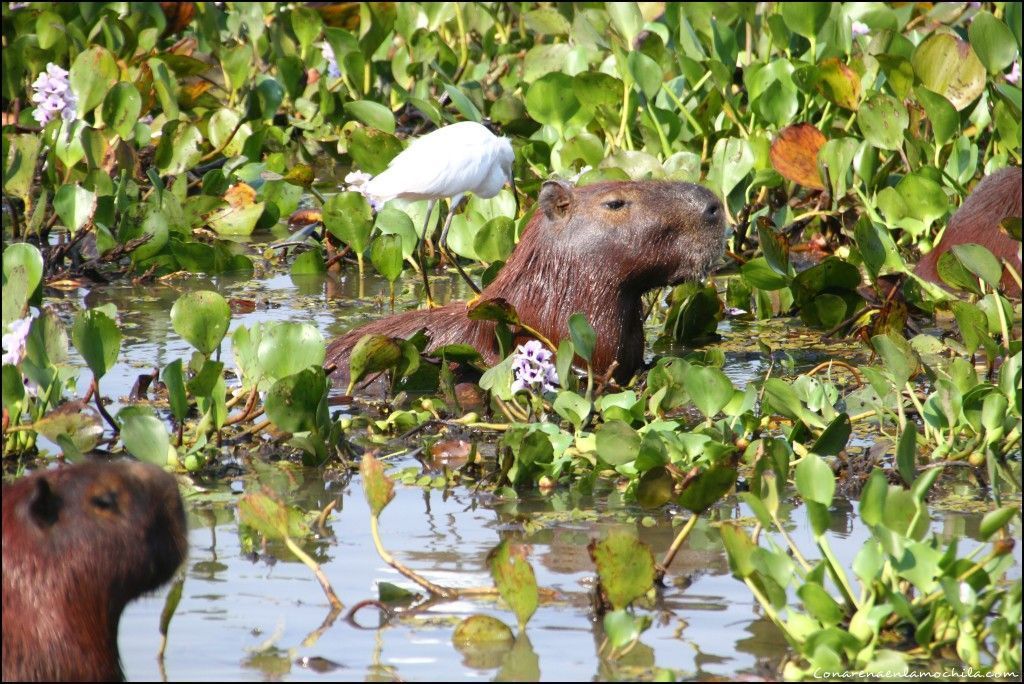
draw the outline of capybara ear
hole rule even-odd
[[[557,180],[543,182],[539,197],[539,204],[546,217],[552,221],[560,219],[568,212],[572,205],[574,192],[574,187],[568,182]]]
[[[46,479],[41,477],[37,480],[35,489],[32,493],[29,504],[29,509],[34,520],[41,527],[48,527],[57,522],[62,504],[62,499],[51,488]]]

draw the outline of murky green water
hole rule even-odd
[[[520,679],[571,680],[636,678],[666,667],[687,678],[772,677],[787,648],[781,634],[762,614],[746,587],[731,577],[715,524],[701,522],[670,569],[665,588],[653,609],[654,623],[637,648],[614,665],[599,658],[602,631],[589,606],[594,571],[585,545],[618,524],[632,526],[660,559],[685,518],[668,509],[652,514],[622,504],[614,490],[589,499],[564,491],[510,503],[462,489],[445,491],[396,486],[396,496],[382,516],[383,543],[399,560],[436,582],[453,586],[491,585],[484,558],[503,538],[528,544],[539,585],[558,591],[558,601],[541,606],[512,651],[490,662],[468,660],[450,643],[455,623],[473,612],[489,613],[513,625],[514,616],[491,602],[452,601],[385,620],[376,608],[362,609],[351,624],[343,616],[358,601],[376,598],[379,580],[416,588],[378,558],[371,539],[368,509],[356,474],[350,481],[286,465],[277,476],[291,479],[288,499],[309,511],[338,500],[325,536],[311,549],[347,609],[327,627],[328,603],[312,575],[302,564],[247,551],[239,532],[233,500],[245,490],[257,488],[251,463],[240,463],[249,476],[200,483],[212,492],[188,501],[191,546],[179,609],[172,620],[165,662],[158,662],[159,622],[167,588],[130,606],[121,621],[120,642],[127,677],[132,680],[375,679],[431,680]],[[49,298],[48,303],[70,315],[79,307],[114,302],[118,306],[125,337],[118,365],[103,379],[103,394],[121,402],[139,375],[192,352],[171,328],[168,311],[183,289],[212,287],[229,298],[252,301],[255,309],[233,315],[232,328],[265,320],[311,321],[329,338],[388,312],[386,281],[369,277],[361,287],[353,267],[340,279],[269,275],[250,281],[196,278],[157,285],[103,287]],[[756,337],[790,349],[800,369],[834,357],[862,364],[863,350],[851,345],[821,346],[820,335],[786,322],[721,327],[727,358],[725,370],[737,386],[764,375],[768,362],[751,344]],[[851,502],[838,499],[833,509],[832,546],[847,568],[867,535]],[[933,524],[947,537],[974,538],[980,515],[938,511]],[[804,509],[789,507],[789,530],[802,549],[814,548]],[[718,520],[750,516],[733,498],[711,515]],[[411,278],[399,290],[399,308],[415,305],[417,280]],[[437,283],[441,298],[466,294]],[[416,465],[406,457],[397,464]]]

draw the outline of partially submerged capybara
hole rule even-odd
[[[995,172],[981,180],[950,219],[942,238],[933,250],[923,257],[915,269],[917,275],[935,283],[944,284],[938,276],[937,267],[939,257],[955,245],[970,243],[982,244],[998,258],[1011,264],[1019,275],[1021,271],[1020,243],[1001,231],[999,225],[1002,220],[1008,217],[1020,217],[1022,213],[1021,188],[1022,176],[1021,167],[1006,167]],[[1001,285],[1007,293],[1020,296],[1021,288],[1004,267]]]
[[[506,264],[480,295],[480,300],[502,298],[514,307],[521,321],[556,343],[569,335],[567,320],[573,313],[584,313],[598,335],[592,364],[599,374],[616,361],[615,379],[626,383],[643,365],[644,341],[641,295],[655,288],[703,278],[724,253],[725,212],[721,202],[710,190],[694,184],[677,182],[602,182],[578,188],[564,181],[545,181],[538,200],[539,207]],[[405,338],[426,327],[431,339],[430,348],[456,343],[472,344],[491,364],[499,360],[493,322],[469,320],[466,302],[455,302],[436,309],[405,312],[362,326],[333,341],[328,348],[328,363],[336,364],[342,377],[347,375],[350,351],[362,336],[373,333]]]
[[[175,478],[153,465],[127,461],[111,463],[90,462],[33,474],[2,488],[3,559],[3,679],[46,681],[123,680],[117,644],[118,621],[125,606],[130,601],[168,581],[184,559],[187,548],[185,516]]]

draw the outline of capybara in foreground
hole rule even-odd
[[[923,257],[915,269],[917,275],[935,283],[944,284],[938,276],[937,267],[939,257],[955,245],[970,243],[982,244],[998,258],[1012,264],[1019,275],[1021,271],[1020,243],[1001,231],[999,225],[1004,218],[1022,216],[1021,190],[1022,174],[1020,167],[1006,167],[995,172],[981,180],[950,219],[942,238],[933,250]],[[1020,296],[1021,288],[1004,267],[1001,284],[1006,293]]]
[[[568,318],[578,312],[585,315],[598,334],[592,364],[599,374],[616,361],[615,379],[626,383],[643,365],[644,341],[641,295],[655,288],[703,278],[724,253],[725,212],[721,202],[710,190],[694,184],[678,182],[602,182],[578,188],[563,181],[547,181],[541,189],[536,212],[504,267],[480,295],[481,300],[501,298],[513,305],[521,321],[556,343],[568,336]],[[405,312],[364,325],[331,342],[326,361],[337,365],[339,375],[347,376],[349,355],[360,338],[367,333],[406,337],[425,327],[431,339],[430,348],[456,343],[472,344],[491,364],[499,360],[493,322],[469,320],[466,302],[455,302],[436,309]]]
[[[45,681],[123,680],[117,644],[118,622],[126,603],[168,581],[185,558],[187,547],[185,515],[175,478],[153,465],[127,461],[111,463],[91,462],[35,473],[3,488],[2,516],[3,606],[3,679]]]

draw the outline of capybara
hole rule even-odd
[[[3,680],[95,681],[124,679],[117,646],[118,623],[126,603],[168,581],[185,558],[187,547],[185,515],[175,478],[153,465],[127,461],[110,463],[90,462],[35,473],[2,488],[3,559]]]
[[[479,300],[502,298],[514,307],[521,321],[556,343],[569,336],[567,321],[573,313],[584,313],[598,335],[592,360],[595,371],[601,374],[616,360],[615,380],[625,383],[642,367],[645,346],[641,295],[655,288],[703,278],[724,253],[725,209],[713,192],[696,184],[676,182],[601,182],[579,188],[561,180],[544,182],[538,200],[538,209],[504,267],[480,295]],[[405,312],[364,325],[334,340],[328,347],[328,363],[337,364],[339,376],[347,376],[350,351],[362,336],[373,333],[405,338],[426,327],[431,339],[430,348],[458,342],[474,346],[490,364],[499,360],[493,322],[469,320],[466,302],[455,302],[436,309]]]
[[[955,245],[970,243],[982,244],[998,258],[1012,264],[1017,273],[1021,273],[1020,243],[1001,231],[999,225],[1004,218],[1022,216],[1021,188],[1022,176],[1021,167],[1006,167],[995,172],[981,180],[950,219],[942,238],[932,251],[923,257],[915,269],[916,275],[941,285],[945,285],[937,274],[937,264],[940,256]],[[1019,297],[1022,289],[1004,267],[1001,284],[1005,292]]]

